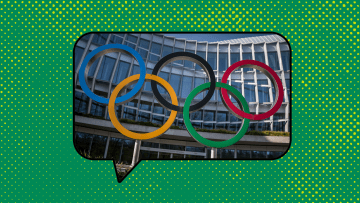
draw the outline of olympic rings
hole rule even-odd
[[[163,134],[168,130],[174,121],[177,115],[177,111],[172,110],[170,115],[168,119],[164,125],[155,131],[143,134],[141,133],[135,133],[126,129],[126,128],[121,125],[116,116],[114,108],[115,104],[115,99],[123,87],[134,81],[139,79],[140,75],[141,74],[137,74],[125,79],[116,86],[110,97],[108,108],[109,112],[110,119],[115,128],[124,135],[131,138],[141,140],[147,139],[151,139]],[[178,105],[178,102],[176,94],[174,90],[167,81],[156,75],[146,74],[145,79],[158,82],[161,85],[168,91],[172,101],[173,105]]]
[[[189,133],[194,139],[203,144],[207,146],[212,147],[221,148],[229,146],[236,143],[238,141],[245,135],[249,126],[249,119],[243,119],[242,125],[240,129],[236,135],[230,139],[225,141],[215,141],[209,140],[201,136],[194,128],[191,123],[189,116],[190,112],[189,111],[189,107],[192,101],[197,94],[207,89],[210,87],[210,83],[206,83],[197,87],[191,91],[185,102],[184,106],[183,117],[185,125]],[[229,90],[242,108],[245,112],[250,113],[248,105],[245,99],[239,91],[229,85],[224,83],[216,82],[217,89],[224,89]]]
[[[85,58],[81,65],[79,72],[79,79],[80,85],[85,94],[90,98],[98,102],[105,104],[109,104],[109,99],[101,97],[95,94],[91,91],[87,85],[88,73],[89,70],[94,61],[101,56],[113,52],[120,52],[128,54],[134,56],[138,62],[140,67],[140,77],[138,82],[132,90],[128,93],[116,99],[116,103],[121,103],[125,102],[129,100],[141,90],[145,82],[146,69],[145,64],[140,54],[133,49],[125,45],[119,44],[110,44],[102,46],[97,48],[88,54]]]
[[[284,96],[282,83],[279,77],[270,67],[263,63],[252,60],[244,60],[236,62],[227,69],[223,75],[221,82],[216,82],[215,75],[210,65],[201,57],[195,54],[186,52],[178,52],[170,54],[161,59],[155,66],[152,74],[146,74],[146,68],[143,60],[139,53],[127,46],[120,44],[109,44],[100,47],[94,50],[87,55],[81,65],[79,72],[79,77],[80,85],[85,94],[95,101],[108,105],[110,119],[115,128],[124,135],[130,138],[140,140],[151,139],[163,134],[170,128],[176,117],[177,112],[182,113],[185,125],[190,135],[199,142],[207,146],[220,148],[229,146],[239,141],[244,135],[248,129],[250,120],[262,120],[274,115],[281,106]],[[133,99],[141,90],[144,85],[145,81],[151,81],[151,86],[155,97],[162,106],[171,111],[169,118],[163,126],[153,132],[145,133],[135,133],[128,130],[120,124],[115,113],[115,105],[123,104]],[[97,58],[111,52],[122,52],[134,56],[138,62],[140,67],[140,74],[134,75],[127,78],[122,81],[116,86],[109,99],[104,98],[97,95],[92,92],[87,85],[88,72],[90,67]],[[212,97],[216,89],[220,89],[220,96],[225,106],[230,112],[243,120],[241,128],[237,134],[231,139],[223,141],[215,141],[209,140],[199,135],[191,124],[189,114],[202,108]],[[275,87],[276,92],[275,103],[268,112],[254,115],[250,114],[249,107],[245,99],[239,91],[227,84],[227,80],[230,74],[235,70],[245,65],[254,65],[254,68],[264,73],[271,81]],[[201,85],[192,90],[185,101],[184,107],[179,107],[176,93],[169,83],[157,75],[163,67],[172,62],[178,60],[189,60],[199,65],[206,72],[210,82]],[[162,97],[157,88],[157,84],[163,86],[169,93],[172,103],[170,103]],[[207,95],[198,103],[191,105],[191,102],[197,94],[208,89]],[[134,88],[128,93],[122,96],[117,97],[121,89],[137,81]],[[241,109],[237,108],[232,102],[228,95],[228,91],[238,103]]]
[[[231,101],[227,93],[227,90],[223,88],[221,89],[221,93],[224,103],[225,107],[240,118],[245,118],[253,120],[262,120],[267,118],[275,114],[280,107],[281,107],[284,95],[282,83],[275,71],[265,64],[258,61],[252,60],[243,60],[235,63],[228,68],[225,72],[221,81],[223,83],[227,83],[228,76],[236,69],[241,68],[245,65],[255,65],[255,69],[259,70],[262,72],[270,79],[274,86],[276,91],[276,95],[275,99],[276,103],[272,105],[271,109],[267,113],[253,115],[242,111],[235,106]]]
[[[190,112],[196,111],[200,109],[208,103],[212,97],[214,93],[215,89],[215,85],[216,81],[214,73],[210,65],[201,57],[195,54],[187,52],[176,52],[168,55],[162,58],[155,66],[152,73],[153,75],[157,75],[165,65],[174,61],[181,60],[188,60],[193,62],[199,65],[207,74],[209,78],[210,84],[211,82],[210,88],[206,96],[199,102],[189,107]],[[155,97],[162,106],[169,110],[175,110],[182,113],[183,111],[183,107],[177,106],[171,104],[162,97],[157,88],[156,82],[152,80],[151,84],[152,90],[154,94]]]

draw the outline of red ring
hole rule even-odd
[[[229,97],[226,89],[222,88],[221,89],[221,93],[224,100],[225,105],[236,114],[244,118],[246,118],[252,120],[263,120],[275,114],[278,110],[281,107],[284,95],[282,83],[275,71],[265,64],[258,61],[252,60],[243,60],[235,63],[228,68],[223,75],[221,82],[227,84],[227,80],[230,74],[236,69],[244,65],[255,65],[260,67],[264,69],[270,73],[275,80],[277,84],[278,88],[278,98],[274,106],[268,111],[262,114],[254,114],[256,115],[246,113],[235,106],[231,101]]]

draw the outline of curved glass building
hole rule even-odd
[[[194,158],[209,158],[210,150],[198,143],[189,136],[171,134],[147,141],[137,143],[133,140],[128,139],[119,133],[113,128],[109,119],[107,106],[96,102],[88,98],[83,92],[78,81],[79,68],[86,55],[101,45],[115,43],[124,44],[136,50],[144,59],[148,73],[152,73],[155,64],[163,57],[171,53],[184,51],[194,53],[204,58],[213,68],[217,81],[221,80],[223,74],[230,65],[240,60],[251,59],[263,62],[275,70],[283,83],[284,99],[281,107],[276,114],[263,121],[250,121],[249,130],[265,131],[283,131],[288,132],[290,128],[290,49],[285,39],[278,35],[271,35],[243,38],[214,42],[199,41],[176,38],[161,34],[139,33],[91,33],[81,37],[77,42],[74,51],[75,89],[74,96],[75,132],[75,146],[79,152],[92,157],[112,158],[126,164],[135,163],[138,159],[175,158],[181,159]],[[118,53],[109,53],[96,60],[91,66],[88,76],[88,87],[98,95],[109,98],[112,91],[117,84],[124,79],[139,72],[138,62],[132,56]],[[268,111],[273,103],[275,95],[274,88],[269,79],[262,73],[249,66],[232,73],[227,83],[236,88],[243,94],[249,105],[252,114],[259,114]],[[125,119],[162,125],[171,113],[159,105],[152,92],[150,85],[147,81],[142,91],[134,100],[117,107],[116,111],[118,119]],[[162,69],[159,76],[168,81],[174,89],[182,106],[190,91],[201,84],[208,82],[207,74],[196,64],[189,61],[179,60],[169,64]],[[248,139],[240,142],[227,148],[216,150],[217,158],[258,159],[271,159],[281,156],[289,146],[289,137],[284,137],[282,141],[276,142],[256,141],[255,137],[268,137],[247,135]],[[238,131],[241,125],[241,120],[231,114],[223,105],[217,90],[209,103],[199,111],[191,113],[191,120],[195,128],[204,129],[225,129],[231,131]],[[184,129],[183,115],[179,112],[173,125]],[[232,135],[225,135],[213,133],[214,139],[222,139]],[[206,92],[196,95],[194,103],[201,100]],[[159,91],[170,101],[166,91],[159,86]],[[129,128],[143,132],[138,128],[131,124],[127,124]],[[130,86],[124,92],[128,91],[134,86]]]

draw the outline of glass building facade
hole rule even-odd
[[[146,65],[147,73],[151,73],[156,63],[163,57],[174,52],[191,52],[203,57],[213,68],[217,81],[221,81],[222,75],[230,65],[240,60],[251,59],[260,61],[270,66],[277,73],[283,84],[284,98],[282,105],[278,112],[266,120],[250,122],[249,130],[289,131],[290,125],[289,121],[290,103],[290,50],[286,41],[278,35],[244,38],[211,43],[174,38],[160,34],[138,33],[91,33],[81,37],[76,44],[74,50],[75,88],[74,113],[81,115],[90,115],[109,120],[107,106],[96,102],[88,98],[83,92],[78,81],[79,68],[86,55],[99,46],[113,43],[124,44],[136,50],[142,57]],[[112,91],[120,81],[128,77],[139,73],[139,67],[137,62],[133,57],[126,54],[113,52],[102,56],[93,63],[88,73],[88,87],[98,95],[109,98]],[[260,114],[269,110],[275,98],[274,87],[268,78],[261,72],[249,66],[233,72],[229,78],[228,83],[242,93],[248,103],[252,114]],[[119,119],[128,119],[137,121],[150,122],[162,125],[171,113],[159,105],[152,93],[150,82],[146,82],[144,87],[140,94],[130,102],[116,107],[116,114]],[[168,81],[177,94],[181,106],[185,100],[193,88],[209,81],[204,71],[196,64],[190,61],[181,60],[172,62],[164,67],[158,75]],[[241,125],[241,120],[229,113],[222,103],[218,90],[217,90],[208,104],[200,110],[192,113],[190,117],[195,128],[216,129],[223,129],[238,131]],[[217,150],[218,157],[236,157],[248,155],[252,157],[269,157],[274,156],[266,153],[255,154],[251,151],[247,152],[229,151]],[[187,146],[177,148],[177,156],[184,157],[189,156],[198,157],[206,157],[207,152],[205,148],[189,155],[192,149],[186,150]],[[142,150],[140,157],[174,157],[174,154],[160,154],[160,151]],[[132,143],[119,140],[113,141],[111,137],[110,146],[119,146],[131,150]],[[185,128],[181,113],[178,113],[174,125]],[[158,86],[160,92],[170,103],[170,98],[168,94],[162,87]],[[196,96],[193,102],[198,102],[205,96],[206,91]],[[126,88],[123,93],[131,90],[134,84]],[[149,149],[144,142],[142,142],[142,148]],[[84,149],[88,153],[92,153],[91,149]],[[161,144],[157,143],[159,149],[163,149]],[[118,147],[113,147],[115,152]],[[101,143],[107,141],[102,139]],[[235,99],[231,99],[236,104]],[[113,149],[108,147],[108,151]]]

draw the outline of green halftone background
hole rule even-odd
[[[0,1],[0,52],[1,135],[0,140],[0,202],[108,202],[112,201],[129,202],[139,201],[154,202],[197,202],[201,201],[236,202],[359,202],[359,141],[359,36],[359,5],[354,1],[335,2],[331,1],[287,1],[246,1],[204,1],[190,2],[174,0],[170,1],[71,1]],[[72,105],[73,46],[78,37],[89,31],[251,31],[273,31],[282,34],[290,41],[292,52],[292,144],[288,153],[279,160],[271,161],[142,161],[121,184],[117,182],[112,161],[89,161],[78,155],[73,146]]]

